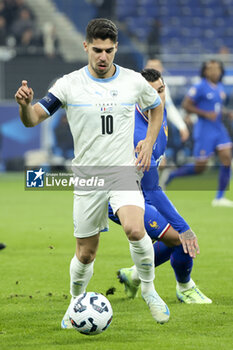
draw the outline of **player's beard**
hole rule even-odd
[[[99,78],[104,78],[110,70],[112,66],[112,64],[108,65],[105,66],[105,69],[101,70],[98,65],[100,64],[96,64],[95,67],[92,65],[92,68],[96,74]]]

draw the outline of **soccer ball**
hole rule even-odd
[[[101,333],[108,328],[112,320],[113,314],[112,308],[110,302],[106,297],[101,294],[93,292],[85,292],[74,299],[71,304],[69,310],[69,315],[72,326],[79,332],[86,335],[95,335]]]

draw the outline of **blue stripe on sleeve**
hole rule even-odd
[[[50,113],[44,105],[39,102],[38,103],[49,116],[52,115]]]
[[[45,96],[38,102],[43,109],[45,110],[48,115],[53,115],[62,105],[61,101],[55,96],[52,93],[48,92],[49,93]]]
[[[147,107],[142,110],[143,113],[144,111],[152,109],[160,105],[161,104],[161,100],[159,96],[158,95],[155,101],[153,105],[152,103],[152,105]]]

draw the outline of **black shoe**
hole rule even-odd
[[[6,248],[6,245],[2,243],[0,243],[0,250]]]

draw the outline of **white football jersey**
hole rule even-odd
[[[140,74],[134,71],[120,67],[116,65],[116,72],[112,77],[105,79],[99,79],[92,76],[86,66],[81,69],[64,76],[56,81],[54,85],[49,91],[60,100],[67,112],[67,116],[74,142],[74,154],[73,165],[92,166],[108,166],[133,165],[135,161],[134,145],[133,141],[135,104],[138,103],[143,110],[153,108],[161,103],[159,95]]]

